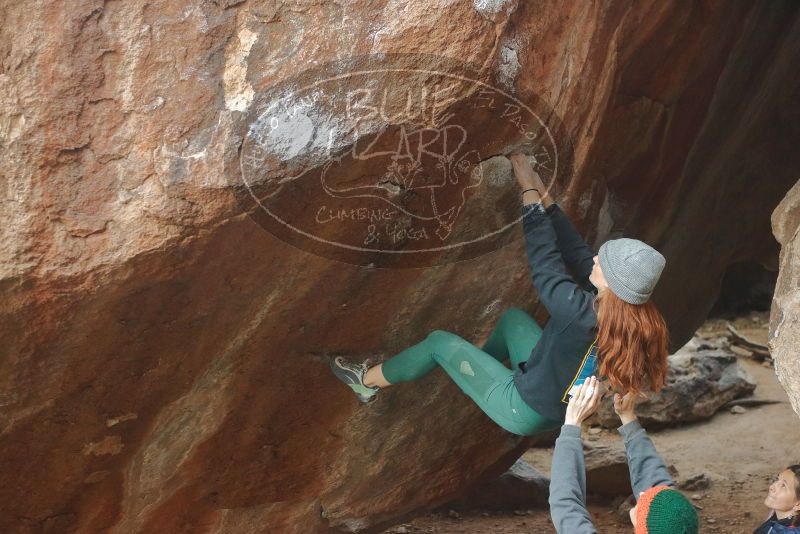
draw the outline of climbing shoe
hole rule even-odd
[[[357,364],[349,361],[341,356],[331,359],[330,365],[334,375],[352,389],[361,403],[368,403],[373,401],[380,388],[376,386],[372,387],[366,386],[363,381],[368,368],[366,364]]]

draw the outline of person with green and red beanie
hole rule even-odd
[[[630,394],[623,396],[614,394],[614,408],[623,423],[618,429],[623,437],[634,495],[638,495],[636,505],[629,511],[635,534],[697,534],[699,528],[697,512],[689,500],[681,493],[673,488],[674,483],[663,461],[656,451],[653,443],[639,423],[634,411],[635,396]],[[556,531],[560,534],[592,534],[597,532],[586,507],[586,477],[580,424],[597,410],[604,390],[595,377],[590,377],[569,400],[564,424],[556,442],[552,463],[549,503],[551,515]]]

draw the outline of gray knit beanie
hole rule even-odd
[[[652,293],[655,286],[665,265],[665,258],[656,250],[642,241],[626,238],[606,241],[600,248],[598,252],[600,267],[611,290],[624,301],[633,304],[642,304],[646,302]]]

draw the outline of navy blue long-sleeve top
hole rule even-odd
[[[555,421],[564,421],[570,391],[584,378],[594,374],[597,361],[596,353],[597,317],[593,304],[598,290],[589,282],[595,253],[585,242],[558,205],[554,203],[546,209],[539,202],[521,207],[526,253],[539,300],[548,310],[550,317],[528,360],[521,363],[514,373],[514,382],[523,400],[541,415]]]

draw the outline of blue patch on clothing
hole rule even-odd
[[[596,339],[592,344],[587,352],[573,381],[567,389],[561,399],[564,404],[569,403],[569,397],[577,392],[578,387],[584,383],[588,378],[594,375],[597,368],[597,352]]]

